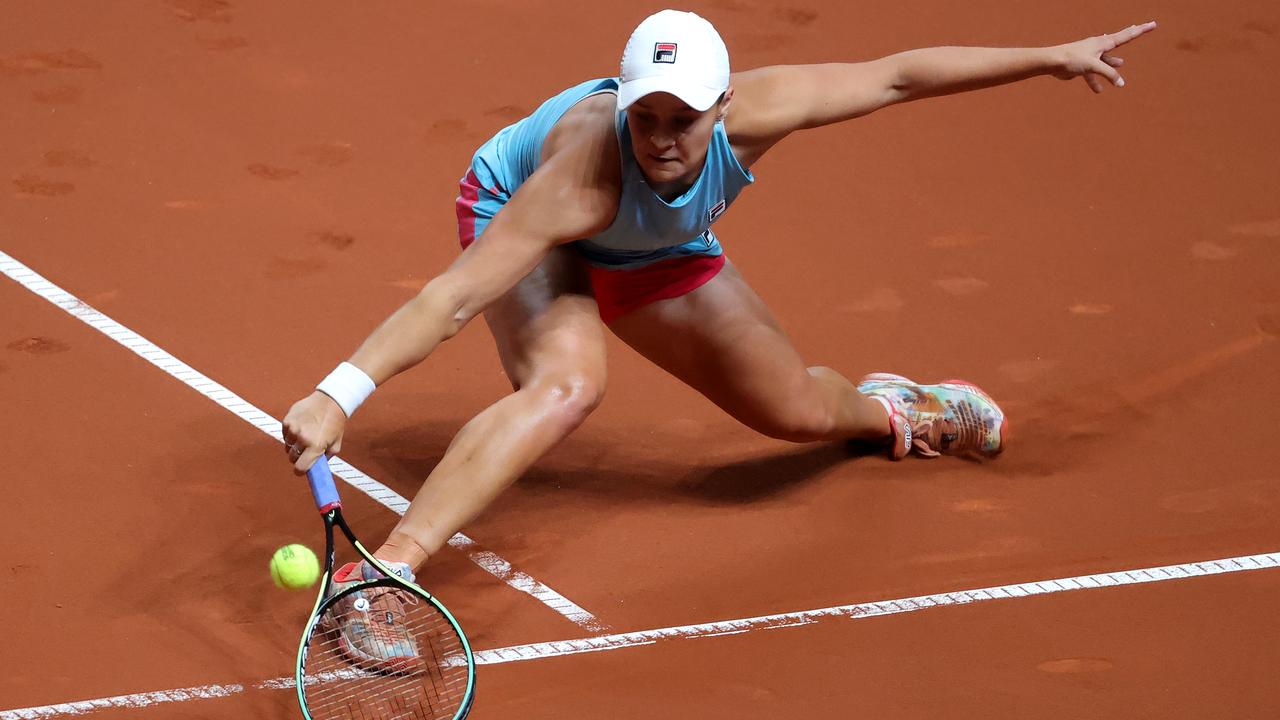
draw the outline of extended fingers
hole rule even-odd
[[[1092,39],[1096,59],[1089,64],[1089,69],[1083,73],[1085,81],[1093,92],[1101,93],[1105,87],[1101,78],[1105,78],[1116,87],[1124,87],[1125,81],[1116,69],[1124,65],[1124,60],[1111,54],[1109,52],[1158,27],[1154,20],[1146,23],[1134,25],[1115,33],[1105,35]]]
[[[1132,25],[1116,33],[1106,36],[1108,40],[1112,43],[1112,48],[1125,44],[1148,32],[1155,29],[1157,25],[1156,21],[1149,21],[1147,23]]]

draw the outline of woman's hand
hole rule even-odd
[[[309,396],[297,402],[291,407],[282,424],[282,433],[286,451],[297,473],[304,474],[318,458],[329,452],[336,453],[340,451],[342,438],[347,418],[340,406],[326,394],[316,391]]]
[[[1117,87],[1124,87],[1124,81],[1117,69],[1125,63],[1122,59],[1110,54],[1115,49],[1156,28],[1156,22],[1152,21],[1139,25],[1133,25],[1119,32],[1090,38],[1057,47],[1060,56],[1059,67],[1052,72],[1059,79],[1068,80],[1081,76],[1095,93],[1101,93],[1104,86],[1101,78],[1106,78]]]

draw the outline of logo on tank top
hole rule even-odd
[[[657,42],[655,45],[653,60],[654,63],[669,63],[674,64],[676,60],[677,44],[668,42]]]
[[[708,222],[709,224],[713,223],[725,212],[727,205],[726,201],[722,199],[708,210]]]

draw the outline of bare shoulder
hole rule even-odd
[[[788,70],[789,66],[768,66],[735,73],[730,77],[734,95],[724,122],[730,142],[738,158],[744,165],[749,166],[786,135],[789,130],[779,116],[784,110],[786,82],[796,80]]]
[[[744,100],[749,108],[760,103],[767,103],[780,82],[784,82],[787,78],[787,69],[792,66],[779,65],[762,67],[733,73],[731,77],[731,85],[735,90],[735,104]]]
[[[590,236],[608,227],[616,213],[621,193],[620,184],[621,173],[618,144],[614,127],[616,107],[615,95],[606,94],[585,99],[566,112],[546,136],[539,167],[517,191],[500,216],[504,214],[527,234],[546,235],[555,242],[566,242]]]
[[[892,56],[866,62],[768,66],[735,74],[731,78],[735,93],[725,123],[730,140],[743,163],[748,165],[790,133],[840,122],[866,115],[903,99],[897,87],[897,67]]]
[[[570,147],[594,146],[611,144],[616,156],[617,144],[615,129],[617,100],[614,94],[605,93],[584,99],[565,112],[548,134],[543,145],[542,158],[544,162],[550,157]]]

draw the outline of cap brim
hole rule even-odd
[[[620,84],[618,95],[618,110],[624,110],[637,100],[647,95],[657,92],[665,92],[675,96],[695,110],[704,111],[711,107],[724,92],[724,89],[710,88],[693,83],[683,82],[673,76],[659,75],[636,79]]]

